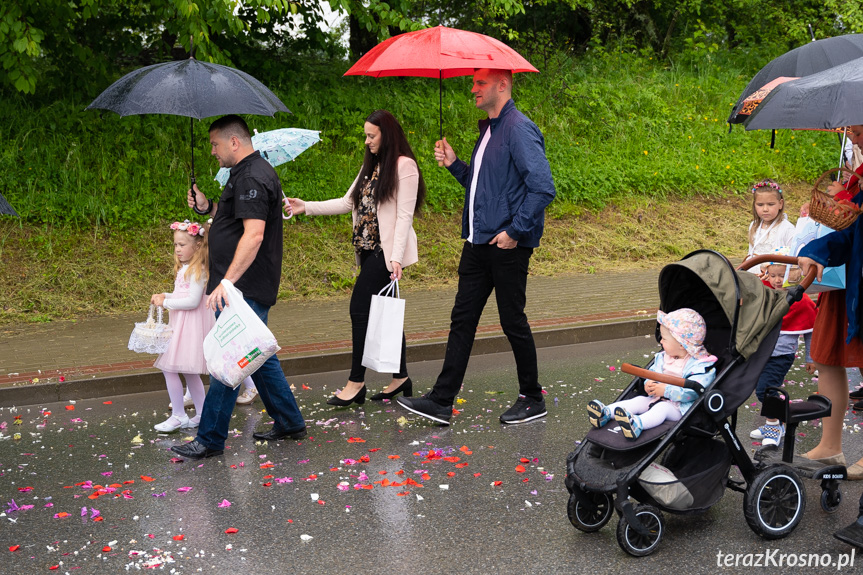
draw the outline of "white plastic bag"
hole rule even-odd
[[[394,280],[377,294],[372,296],[369,314],[369,318],[362,361],[362,365],[381,373],[399,373],[401,364],[401,348],[403,333],[405,305],[405,301],[399,297],[398,280]]]
[[[638,479],[640,485],[658,502],[672,509],[686,509],[691,506],[694,500],[692,495],[683,483],[668,469],[656,463],[650,463],[648,467],[642,472]]]
[[[260,366],[280,349],[274,336],[264,323],[244,300],[241,292],[235,288],[231,282],[223,279],[221,283],[225,290],[228,305],[224,307],[215,324],[204,340],[204,354],[210,375],[227,386],[235,388],[247,377],[252,375]]]

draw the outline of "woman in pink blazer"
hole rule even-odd
[[[289,198],[292,214],[325,215],[352,213],[353,229],[352,241],[360,271],[353,289],[350,305],[352,328],[352,367],[346,386],[326,402],[331,405],[345,406],[364,403],[366,394],[365,367],[361,365],[372,295],[377,293],[393,279],[401,279],[404,268],[418,261],[416,235],[412,225],[414,215],[423,203],[426,188],[411,148],[399,123],[387,110],[377,110],[368,117],[364,125],[365,141],[365,157],[359,173],[344,197],[318,202],[306,202],[297,198]],[[372,396],[372,400],[390,399],[399,393],[412,396],[412,383],[407,373],[405,357],[405,340],[403,334],[401,368],[384,391]]]

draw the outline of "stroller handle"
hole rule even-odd
[[[686,383],[685,379],[680,377],[652,371],[626,363],[622,363],[621,367],[621,371],[634,376],[652,380],[662,383],[673,385],[680,387],[685,387]]]
[[[741,270],[747,270],[753,266],[771,262],[794,265],[798,265],[798,257],[766,254],[755,256],[746,260],[736,269]],[[805,289],[809,288],[815,279],[817,271],[814,265],[812,266],[805,277],[801,281],[799,285]]]

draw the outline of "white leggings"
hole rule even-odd
[[[665,421],[679,421],[682,415],[678,407],[673,403],[669,401],[657,401],[657,398],[650,396],[636,396],[636,397],[618,402],[613,403],[607,406],[613,415],[615,407],[622,407],[632,414],[639,415],[641,420],[643,429],[650,429],[658,426]],[[654,407],[650,407],[652,403]]]
[[[180,379],[180,373],[163,371],[168,391],[172,406],[172,415],[179,417],[185,415],[183,385]],[[196,414],[201,414],[205,395],[203,383],[199,374],[182,374],[185,378],[187,387],[195,406]]]

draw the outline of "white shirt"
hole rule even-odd
[[[166,298],[163,304],[164,309],[173,310],[191,310],[198,307],[204,294],[207,283],[206,278],[202,275],[197,281],[189,280],[189,294],[182,296],[178,295],[176,296],[172,293],[164,293]],[[178,277],[182,277],[185,281],[185,274],[188,269],[188,264],[184,264],[178,272]]]
[[[472,243],[474,230],[474,203],[479,173],[481,166],[484,152],[490,139],[491,131],[490,125],[480,142],[473,164],[473,173],[471,183],[469,198],[469,212],[468,217],[469,233],[467,241]]]
[[[789,221],[785,213],[775,219],[768,228],[763,228],[760,224],[756,230],[752,241],[749,245],[748,257],[767,254],[773,254],[775,249],[781,247],[791,248],[794,242],[794,238],[796,230],[795,226]],[[759,265],[747,270],[752,273],[760,273]],[[754,224],[750,223],[750,231]]]

